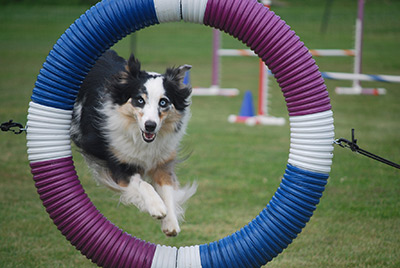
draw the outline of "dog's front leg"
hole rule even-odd
[[[174,196],[175,190],[173,185],[163,184],[165,185],[160,185],[156,183],[155,187],[157,191],[161,197],[163,199],[167,209],[167,214],[165,218],[161,220],[161,228],[164,233],[168,236],[176,236],[179,234],[180,230],[177,214],[177,204]]]
[[[152,178],[155,186],[156,191],[158,192],[165,204],[167,209],[167,214],[165,218],[161,222],[161,228],[164,233],[168,236],[177,236],[180,230],[177,214],[178,205],[176,201],[175,195],[178,188],[178,183],[173,170],[171,163],[167,163],[160,166],[156,169],[149,173]]]
[[[122,187],[121,202],[128,204],[133,204],[137,207],[142,211],[146,211],[153,217],[157,219],[162,219],[166,217],[167,213],[167,209],[163,201],[152,186],[141,178],[140,174],[136,174],[131,177],[128,185],[123,185],[126,187]]]

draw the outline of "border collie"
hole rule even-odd
[[[140,62],[132,55],[128,61],[118,56],[116,52],[109,50],[98,60],[83,82],[74,107],[71,131],[71,138],[78,147],[92,171],[95,178],[98,182],[120,193],[120,201],[125,204],[132,204],[136,206],[142,211],[146,211],[153,217],[161,220],[161,229],[168,236],[176,236],[180,231],[179,220],[182,220],[184,211],[182,206],[195,192],[197,187],[195,183],[181,188],[174,171],[177,160],[177,151],[190,117],[191,87],[183,83],[185,72],[190,69],[191,65],[185,65],[175,68],[167,68],[164,74],[142,71]]]

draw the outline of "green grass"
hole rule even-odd
[[[263,209],[277,189],[287,161],[289,145],[289,126],[275,127],[234,125],[227,123],[227,116],[238,112],[243,94],[236,98],[213,97],[194,97],[192,109],[193,115],[183,145],[186,151],[194,151],[190,158],[179,166],[178,175],[182,184],[195,180],[199,183],[198,193],[190,200],[181,234],[176,238],[165,238],[157,222],[132,207],[118,206],[118,197],[108,190],[96,186],[79,154],[75,152],[74,158],[82,184],[93,202],[107,218],[126,231],[147,241],[174,246],[202,244],[217,240],[238,230],[251,220]],[[270,263],[267,267],[400,267],[400,171],[340,148],[336,147],[332,172],[321,202],[308,225],[286,250]],[[70,245],[53,224],[42,206],[35,189],[27,159],[25,137],[0,132],[0,267],[95,267]],[[50,49],[66,28],[85,11],[86,7],[0,6],[0,121],[14,120],[25,123],[28,104],[36,77]],[[351,81],[326,81],[331,95],[337,137],[350,137],[350,128],[355,128],[360,147],[400,163],[400,84],[364,83],[365,87],[385,87],[388,93],[383,96],[341,96],[334,93],[335,86],[351,86]],[[137,33],[137,54],[145,69],[162,72],[167,65],[192,64],[192,85],[197,86],[209,86],[211,78],[211,28],[185,23],[174,23],[150,27]],[[282,6],[272,8],[296,31],[308,48],[352,48],[356,5],[355,1],[338,0],[334,3],[327,32],[323,35],[319,31],[325,1],[310,0],[304,1],[286,0]],[[387,0],[366,2],[363,68],[365,73],[400,75],[399,47],[400,43],[400,2]],[[247,88],[256,93],[258,64],[255,58],[223,58],[222,63],[222,87],[238,87],[242,94]],[[337,71],[348,72],[352,70],[352,58],[315,58],[322,71]],[[288,117],[284,102],[276,82],[271,82],[270,111],[272,115]],[[128,58],[130,51],[130,37],[126,37],[114,47],[122,55]],[[227,48],[244,46],[230,36],[223,35],[223,45]]]

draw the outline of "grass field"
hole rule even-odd
[[[153,243],[179,246],[208,243],[229,235],[244,226],[264,208],[276,190],[287,163],[289,144],[289,126],[246,126],[227,123],[227,116],[238,112],[244,90],[249,89],[256,93],[257,85],[257,58],[223,58],[222,64],[221,86],[239,88],[242,94],[236,98],[213,97],[193,97],[193,115],[183,144],[184,150],[193,152],[190,158],[179,166],[178,176],[183,184],[195,180],[199,183],[198,191],[189,203],[181,234],[176,238],[166,238],[160,230],[159,224],[133,207],[118,206],[118,197],[111,192],[96,185],[78,153],[74,157],[80,179],[92,201],[106,217],[129,233]],[[328,185],[316,212],[303,231],[286,250],[270,263],[267,267],[400,267],[400,171],[336,146],[334,161]],[[71,246],[51,222],[37,195],[28,164],[24,135],[16,136],[10,133],[0,133],[0,267],[91,267],[95,266]],[[38,6],[0,5],[0,123],[12,119],[18,122],[26,122],[27,107],[36,77],[50,49],[63,32],[88,7]],[[351,86],[351,81],[327,81],[335,117],[336,137],[350,137],[350,129],[354,128],[361,147],[400,164],[400,84],[364,83],[364,87],[385,87],[388,93],[383,96],[344,96],[333,93],[336,86]],[[211,28],[179,22],[152,27],[137,32],[137,54],[145,69],[162,72],[167,66],[187,63],[193,65],[191,74],[193,86],[209,86],[211,78]],[[325,34],[319,32],[325,1],[309,0],[302,1],[286,0],[273,8],[296,32],[308,48],[352,48],[357,1],[334,0],[328,28]],[[373,1],[366,2],[363,68],[364,73],[400,75],[400,2],[395,0]],[[352,71],[352,58],[315,58],[321,70],[348,72]],[[287,117],[286,107],[277,84],[271,82],[270,111],[272,115]],[[122,56],[129,57],[131,40],[128,36],[114,47]],[[236,40],[224,34],[223,46],[227,48],[244,47]]]

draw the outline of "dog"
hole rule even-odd
[[[184,135],[190,117],[191,87],[183,83],[185,73],[192,68],[189,64],[177,67],[167,68],[164,74],[141,70],[141,64],[132,53],[128,61],[121,57],[113,50],[108,50],[97,61],[84,80],[74,105],[71,128],[71,138],[78,148],[92,171],[94,178],[100,183],[120,193],[120,201],[125,205],[133,204],[142,211],[147,212],[154,218],[161,220],[161,228],[166,236],[176,236],[180,231],[179,223],[183,218],[184,210],[182,206],[196,191],[197,186],[195,182],[180,188],[174,169],[178,161],[180,142]]]

